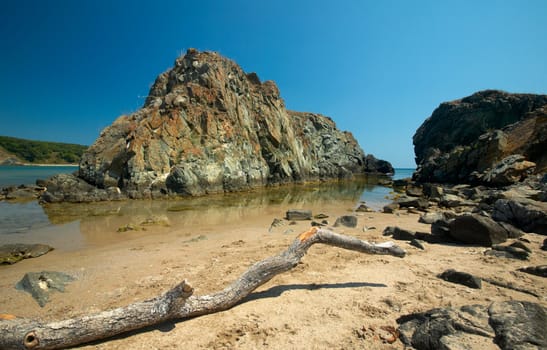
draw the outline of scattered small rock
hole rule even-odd
[[[289,220],[311,220],[312,216],[312,211],[310,210],[305,210],[291,209],[286,212],[286,219]]]
[[[424,210],[425,209],[427,209],[430,205],[429,206],[429,202],[426,198],[420,197],[406,197],[402,197],[397,199],[396,202],[401,208],[405,208],[412,207]]]
[[[138,231],[141,229],[137,226],[132,224],[127,224],[123,226],[122,226],[117,229],[117,232],[121,233],[122,232],[134,231]]]
[[[357,226],[357,217],[355,216],[349,215],[345,215],[338,218],[337,219],[334,225],[334,227],[344,226],[347,227],[353,228]]]
[[[204,235],[199,235],[195,237],[188,240],[183,241],[182,243],[192,243],[204,240],[205,240],[208,238]]]
[[[368,207],[365,203],[361,203],[355,211],[358,212],[373,212],[374,210]]]
[[[422,188],[415,185],[409,184],[406,188],[406,195],[413,197],[421,197],[423,196],[423,192]]]
[[[530,253],[532,253],[532,250],[521,241],[516,241],[512,243],[509,246],[522,249]]]
[[[410,240],[414,239],[416,234],[415,231],[408,230],[395,226],[388,226],[384,229],[383,234],[385,236],[392,236],[393,239],[400,240]]]
[[[421,215],[418,221],[421,223],[429,224],[433,224],[435,221],[442,220],[448,220],[453,218],[456,216],[454,213],[447,211],[440,211],[438,212],[431,212],[425,213]]]
[[[329,216],[325,214],[321,213],[314,216],[315,219],[325,219],[329,218]]]
[[[423,244],[424,242],[420,240],[416,239],[412,239],[410,242],[410,246],[411,245],[422,250],[425,250],[425,246]]]
[[[386,205],[383,207],[383,212],[386,213],[390,213],[390,214],[395,212],[400,207],[399,204],[395,203],[391,203]]]
[[[460,272],[453,269],[448,269],[439,275],[438,277],[446,281],[454,283],[460,284],[476,289],[482,289],[482,279],[465,272]]]
[[[518,271],[519,271],[535,275],[542,277],[547,277],[547,265],[540,265],[538,266],[530,266],[519,268]]]
[[[27,244],[17,243],[15,244],[6,244],[0,246],[0,264],[13,264],[18,262],[24,259],[38,257],[43,255],[54,249],[52,247],[47,245],[41,244]]]
[[[486,254],[489,255],[499,256],[503,257],[523,260],[527,260],[530,256],[530,252],[518,247],[502,245],[495,245],[491,247],[493,251],[503,252],[503,254],[496,255],[495,253],[493,254]]]
[[[55,291],[64,292],[65,288],[65,285],[75,280],[75,278],[67,274],[61,272],[45,271],[40,272],[32,272],[26,273],[22,279],[16,284],[16,289],[25,291],[31,294],[41,307],[44,307],[49,300],[49,295]]]

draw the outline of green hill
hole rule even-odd
[[[17,159],[24,163],[49,164],[61,164],[78,163],[83,153],[87,148],[87,146],[75,144],[52,142],[28,140],[5,136],[0,136],[0,164],[5,160],[12,159]]]

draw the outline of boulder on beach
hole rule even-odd
[[[52,292],[64,292],[67,284],[75,280],[75,278],[67,274],[61,272],[47,271],[40,272],[32,272],[26,273],[22,279],[17,283],[16,288],[27,292],[31,294],[41,307],[44,307],[49,300],[49,297]]]
[[[345,178],[364,173],[393,173],[393,167],[389,163],[365,154],[351,133],[339,130],[332,119],[319,114],[287,110],[278,88],[273,81],[262,82],[256,73],[246,73],[233,61],[213,52],[201,52],[190,48],[186,54],[177,58],[172,68],[157,77],[142,108],[132,114],[121,116],[106,128],[82,156],[77,178],[100,190],[116,188],[131,198],[151,198],[179,195],[195,196],[207,194],[238,191],[276,184]],[[81,196],[64,196],[58,185],[58,191],[50,190],[45,200],[81,201]],[[92,194],[92,200],[110,199],[109,193]]]

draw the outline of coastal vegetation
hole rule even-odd
[[[78,163],[83,153],[88,147],[83,145],[55,142],[29,140],[5,136],[0,136],[0,149],[4,155],[8,154],[11,158],[17,160],[10,163],[24,163],[47,164],[61,164]]]

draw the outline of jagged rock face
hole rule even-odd
[[[495,181],[489,183],[490,176],[483,176],[505,158],[514,154],[522,155],[526,161],[526,168],[537,173],[547,170],[547,99],[547,95],[513,94],[499,91],[489,90],[476,93],[463,99],[441,104],[425,122],[416,131],[413,140],[418,168],[414,176],[415,180],[423,182],[482,182],[489,185],[502,185]],[[524,164],[519,164],[516,168],[522,168]]]
[[[365,155],[351,134],[339,131],[331,119],[317,114],[292,112],[286,110],[275,83],[268,81],[261,83],[256,73],[247,74],[234,62],[211,52],[201,52],[191,49],[185,55],[176,59],[174,67],[158,76],[142,109],[130,115],[120,117],[102,132],[100,136],[84,155],[80,164],[79,177],[100,188],[117,186],[133,197],[138,197],[145,191],[155,191],[191,195],[240,190],[275,183],[342,177],[365,171]]]

